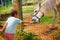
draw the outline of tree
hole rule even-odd
[[[17,10],[19,18],[23,19],[22,18],[22,0],[12,0],[13,7],[16,11]]]

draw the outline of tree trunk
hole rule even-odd
[[[19,3],[21,3],[20,0],[12,0],[13,7],[16,11],[17,10],[19,18],[23,19],[21,18],[22,16],[22,5]]]

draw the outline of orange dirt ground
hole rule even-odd
[[[38,38],[42,38],[42,40],[54,40],[53,37],[51,33],[48,33],[47,35],[41,34],[48,30],[51,25],[51,24],[40,24],[40,23],[37,23],[37,24],[30,24],[27,27],[25,27],[24,31],[33,33],[34,34],[38,36]],[[32,17],[25,18],[24,21],[31,21],[31,19]],[[60,25],[58,24],[55,25],[55,27],[59,27]],[[28,19],[28,18],[30,18]]]

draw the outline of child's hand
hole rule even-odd
[[[25,26],[29,25],[33,23],[32,21],[25,21],[23,22],[24,26]]]
[[[28,23],[24,23],[24,26],[28,26],[29,24]]]

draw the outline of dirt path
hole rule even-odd
[[[24,31],[33,33],[34,34],[38,36],[38,38],[42,38],[42,40],[53,40],[53,37],[51,33],[48,33],[47,35],[42,34],[44,32],[49,29],[50,26],[51,26],[51,24],[40,24],[40,23],[37,23],[37,24],[30,24],[27,27],[25,27]],[[24,21],[31,21],[31,19],[32,17],[25,18]],[[55,26],[60,26],[60,25],[55,25]],[[28,19],[28,18],[30,18]]]

